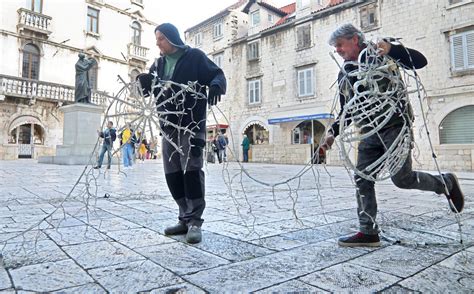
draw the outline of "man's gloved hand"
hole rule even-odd
[[[144,96],[149,96],[149,94],[151,91],[151,89],[152,81],[154,77],[152,74],[146,73],[142,73],[137,76],[136,79],[138,81],[141,88]]]
[[[209,106],[212,106],[217,104],[217,102],[220,102],[222,93],[221,89],[217,86],[216,85],[212,85],[211,87],[210,85],[208,96],[208,102]]]

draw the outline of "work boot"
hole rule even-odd
[[[379,247],[380,245],[380,240],[378,234],[374,235],[368,235],[361,232],[359,232],[356,234],[351,236],[345,237],[340,238],[338,241],[338,245],[342,247]]]
[[[449,195],[446,195],[447,198],[449,203],[450,209],[454,212],[460,213],[463,210],[464,206],[464,196],[462,192],[456,175],[452,173],[446,173],[444,176],[450,180],[452,184],[452,186],[449,192]]]
[[[198,226],[194,225],[190,225],[186,237],[186,242],[192,244],[201,242],[202,238],[201,228]]]
[[[178,224],[166,228],[163,233],[166,235],[182,235],[187,233],[188,232],[188,228],[187,225],[181,222],[176,223]]]

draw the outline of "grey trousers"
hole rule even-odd
[[[356,195],[358,206],[358,214],[360,226],[360,232],[371,235],[379,233],[379,229],[375,222],[377,213],[377,204],[374,186],[374,182],[365,179],[355,174],[355,179],[357,188]],[[415,189],[434,192],[441,195],[445,190],[441,177],[437,174],[436,176],[426,173],[412,170],[411,151],[403,166],[391,179],[396,186],[403,189]],[[361,141],[358,147],[358,159],[356,169],[363,170],[379,158],[385,151],[384,143],[389,148],[392,144],[401,130],[401,127],[396,126],[388,128],[379,132],[379,136],[375,134]],[[452,182],[446,177],[444,177],[448,190],[452,189]]]
[[[162,142],[162,151],[165,175],[168,187],[173,197],[179,208],[179,213],[178,218],[180,222],[190,225],[201,226],[203,222],[202,215],[206,205],[204,197],[205,193],[205,176],[202,170],[203,164],[203,149],[205,141],[205,133],[199,133],[192,139],[189,133],[178,132],[174,130],[166,134],[168,138],[175,144],[180,147],[184,155],[177,152],[176,147],[163,137]]]

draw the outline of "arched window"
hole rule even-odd
[[[141,45],[141,26],[139,22],[135,21],[132,24],[132,43],[136,45]]]
[[[130,74],[131,82],[135,82],[136,78],[140,73],[141,72],[136,69],[133,69]]]
[[[320,141],[325,132],[325,128],[323,124],[316,120],[310,121],[312,120],[306,120],[297,125],[293,130],[292,135],[292,144],[319,144]]]
[[[89,74],[90,84],[92,90],[97,90],[98,88],[98,66],[97,59],[93,67],[89,70]]]
[[[22,77],[26,78],[38,80],[39,78],[40,55],[40,51],[39,50],[35,45],[31,44],[26,44],[23,49],[23,56]]]
[[[249,125],[248,125],[244,132],[247,136],[249,138],[250,144],[254,145],[265,144],[269,144],[269,131],[263,127],[263,126],[258,123],[254,123]]]
[[[130,74],[131,90],[130,96],[137,97],[139,93],[138,86],[138,85],[136,82],[136,78],[140,73],[137,69],[133,69]]]
[[[474,144],[474,105],[469,105],[457,109],[448,114],[443,120],[439,126],[439,130],[440,144]]]

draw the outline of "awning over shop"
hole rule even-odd
[[[334,118],[334,115],[328,113],[326,108],[320,107],[310,107],[303,109],[293,109],[272,114],[268,119],[268,124],[276,124],[289,122],[296,121],[300,121],[317,119],[321,119]]]
[[[25,115],[27,116],[22,116],[18,117],[11,122],[9,126],[9,133],[13,130],[19,126],[27,124],[33,124],[40,125],[44,130],[45,128],[44,126],[38,118],[31,116]]]
[[[209,130],[210,129],[227,129],[228,127],[228,125],[226,124],[213,124],[212,125],[208,125],[205,127]]]

